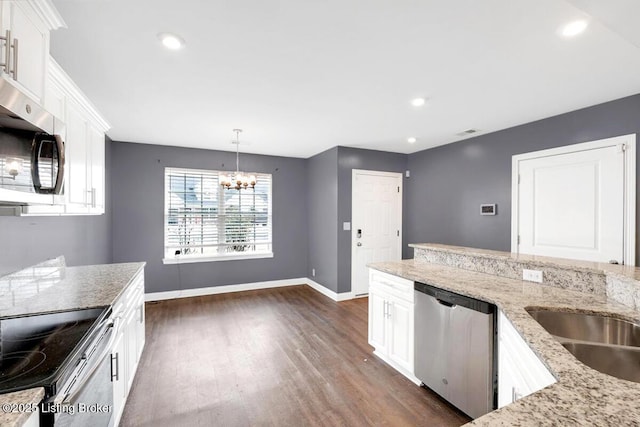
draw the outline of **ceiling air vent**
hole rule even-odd
[[[467,136],[478,132],[480,130],[476,129],[469,129],[465,130],[456,134],[458,136]]]

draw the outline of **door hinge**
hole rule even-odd
[[[399,230],[397,230],[397,235],[399,238]]]
[[[397,192],[400,193],[400,188],[398,185],[397,190]]]
[[[518,178],[517,181],[519,185],[521,181],[521,176],[522,175],[518,174]]]
[[[620,153],[624,153],[626,150],[626,144],[619,144],[618,147],[618,152]]]
[[[519,234],[517,237],[517,244],[520,244],[521,239]]]

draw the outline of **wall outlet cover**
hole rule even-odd
[[[351,223],[349,222],[343,222],[343,230],[346,231],[350,231],[351,229]]]
[[[523,269],[523,280],[525,281],[529,281],[538,283],[542,283],[543,281],[543,272],[540,270],[535,270]]]
[[[312,277],[315,277],[315,268],[312,268],[311,274],[312,272]]]

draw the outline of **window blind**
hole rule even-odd
[[[257,182],[255,189],[227,190],[220,185],[221,177],[229,172],[174,168],[165,168],[165,258],[175,257],[177,252],[180,256],[197,257],[207,257],[224,256],[240,253],[251,254],[271,251],[272,229],[271,200],[271,174],[256,174]]]

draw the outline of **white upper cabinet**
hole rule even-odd
[[[47,78],[47,67],[48,67],[50,31],[65,26],[64,22],[49,0],[28,0],[24,1],[0,1],[1,22],[0,37],[0,74],[5,79],[13,84],[35,101],[43,105]]]
[[[49,62],[49,72],[45,108],[66,124],[65,151],[66,156],[65,171],[65,192],[66,200],[65,213],[73,215],[92,214],[103,214],[105,210],[105,133],[110,126],[86,97],[59,65],[50,57]]]

